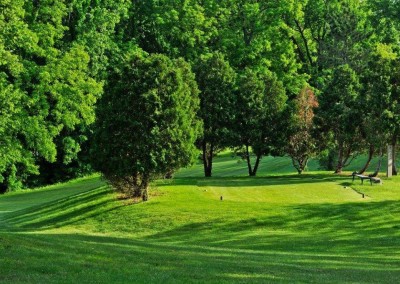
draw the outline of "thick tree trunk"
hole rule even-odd
[[[335,173],[339,174],[342,173],[343,168],[349,165],[351,161],[348,164],[349,159],[351,155],[351,148],[345,149],[342,144],[341,150],[340,148],[339,150],[338,161]]]
[[[298,159],[292,157],[292,163],[296,170],[297,170],[298,174],[302,174],[302,173],[305,169],[307,165],[308,161],[308,157],[306,157],[303,159],[300,158]]]
[[[257,155],[256,157],[256,161],[253,169],[251,162],[249,149],[249,145],[246,145],[246,151],[245,156],[246,154],[246,159],[247,163],[249,176],[256,176],[260,161],[262,156],[261,155]]]
[[[362,169],[361,168],[358,172],[359,174],[363,174],[368,168],[375,152],[375,148],[371,143],[369,150],[368,158],[365,164]]]
[[[209,149],[207,149],[207,142],[205,141],[204,140],[202,144],[203,156],[203,162],[205,177],[211,177],[212,175],[212,168],[213,150],[213,146],[211,143]]]
[[[292,164],[294,168],[298,171],[298,174],[301,174],[302,172],[301,168],[300,168],[298,160],[292,157],[291,160],[292,158]]]
[[[253,170],[250,176],[256,176],[258,169],[261,158],[261,155],[257,155],[256,158],[256,162],[254,166]]]
[[[341,146],[339,149],[338,156],[338,160],[336,168],[334,173],[337,174],[341,173],[343,168],[343,149]]]

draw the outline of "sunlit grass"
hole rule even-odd
[[[383,179],[383,185],[362,185],[358,179],[352,182],[349,172],[342,176],[313,172],[300,176],[296,174],[274,175],[251,178],[241,175],[226,176],[229,169],[238,174],[242,165],[226,156],[217,160],[215,167],[220,169],[221,176],[212,178],[194,177],[198,173],[194,167],[192,174],[186,170],[187,177],[178,176],[173,180],[159,180],[152,185],[150,200],[145,203],[134,203],[128,200],[121,200],[96,176],[39,190],[0,197],[0,283],[173,283],[212,282],[218,283],[253,282],[382,283],[396,283],[400,276],[400,178]]]

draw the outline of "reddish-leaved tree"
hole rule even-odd
[[[316,152],[316,142],[312,135],[314,113],[314,109],[318,107],[318,102],[313,90],[307,86],[302,89],[297,97],[294,101],[294,110],[292,115],[287,148],[287,152],[291,158],[293,165],[300,175],[303,172],[307,165],[309,158]]]

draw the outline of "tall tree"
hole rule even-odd
[[[293,106],[294,110],[291,119],[288,131],[288,142],[286,150],[290,157],[291,157],[293,166],[294,166],[300,175],[303,172],[307,165],[309,158],[316,153],[317,147],[317,141],[313,135],[314,125],[314,109],[318,107],[318,102],[314,93],[311,88],[307,86],[302,89],[302,90],[293,102]]]
[[[0,54],[0,138],[0,191],[5,192],[22,186],[27,175],[39,173],[35,163],[35,156],[41,156],[49,160],[54,160],[56,152],[52,139],[52,130],[46,123],[46,110],[41,107],[42,99],[32,95],[30,76],[35,70],[35,62],[30,61],[31,56],[37,54],[39,40],[37,34],[32,31],[26,23],[26,14],[23,8],[25,1],[8,1],[3,3],[0,12]]]
[[[395,148],[400,130],[399,126],[400,120],[400,109],[398,105],[400,98],[400,93],[398,85],[400,81],[400,65],[398,62],[398,56],[390,46],[386,44],[377,44],[375,49],[371,54],[371,58],[368,71],[364,78],[365,92],[365,108],[368,112],[366,124],[365,128],[367,140],[371,148],[377,148],[383,151],[387,144],[394,145]]]
[[[271,147],[275,148],[279,140],[277,135],[274,142],[270,142],[273,136],[279,133],[277,130],[280,119],[279,113],[281,112],[286,101],[286,93],[290,96],[298,93],[305,83],[306,76],[298,71],[300,67],[296,59],[294,47],[288,36],[289,31],[284,21],[284,17],[290,6],[287,1],[260,1],[248,0],[244,1],[228,0],[223,2],[229,7],[229,12],[225,17],[227,23],[223,28],[221,34],[222,47],[240,77],[239,84],[237,119],[238,133],[238,143],[243,145],[250,175],[255,175],[262,155],[271,153]],[[256,156],[254,167],[250,159],[250,154],[252,150]]]
[[[200,130],[200,125],[196,115],[199,107],[198,90],[190,66],[181,59],[171,60],[163,55],[145,55],[137,50],[133,50],[132,55],[127,57],[120,68],[116,69],[110,77],[105,93],[101,99],[98,107],[93,159],[94,165],[112,185],[116,189],[134,197],[141,197],[145,201],[148,197],[147,189],[150,181],[169,172],[190,164],[197,155],[195,143]]]
[[[358,108],[359,94],[361,86],[357,74],[347,64],[336,68],[333,73],[332,77],[321,95],[319,100],[320,106],[317,111],[317,114],[321,131],[332,134],[335,149],[337,152],[337,162],[335,168],[335,173],[341,173],[343,168],[347,166],[354,156],[354,152],[360,148],[359,144],[361,140],[360,127],[362,126],[359,122],[362,115]]]
[[[380,1],[372,0],[367,1],[372,11],[369,18],[374,27],[376,44],[374,45],[375,49],[371,51],[372,56],[370,63],[367,81],[374,72],[376,77],[381,73],[382,77],[376,78],[379,80],[369,81],[369,87],[375,88],[379,85],[386,87],[383,93],[388,108],[384,112],[386,117],[391,117],[388,124],[390,136],[389,142],[393,147],[393,153],[394,161],[393,174],[397,175],[396,160],[396,147],[400,134],[397,103],[399,99],[399,68],[398,59],[400,55],[399,43],[400,39],[400,23],[399,19],[400,11],[400,5],[399,1],[384,0]]]
[[[2,136],[11,143],[9,153],[4,153],[4,165],[0,167],[0,173],[2,177],[2,188],[9,190],[23,185],[30,174],[39,174],[38,160],[45,160],[53,163],[56,159],[57,149],[55,139],[65,130],[75,129],[78,125],[86,125],[94,121],[94,115],[93,106],[97,97],[101,90],[101,86],[89,76],[87,68],[89,57],[80,45],[73,45],[64,49],[62,38],[66,28],[62,23],[62,18],[66,11],[66,5],[61,1],[7,1],[1,8],[0,27],[3,31],[0,35],[0,51],[6,60],[1,63],[1,82],[2,94],[6,89],[12,96],[4,102],[4,113],[9,113],[12,120]]]
[[[203,121],[203,134],[199,142],[203,153],[202,157],[204,168],[205,177],[211,177],[212,173],[212,165],[213,157],[218,151],[231,144],[235,112],[235,83],[236,75],[234,71],[221,53],[214,53],[207,56],[203,56],[195,67],[196,78],[200,91],[200,105],[199,116]]]
[[[249,176],[256,176],[260,161],[263,155],[271,154],[278,145],[279,139],[279,121],[287,99],[286,93],[282,83],[277,78],[275,74],[267,70],[255,72],[250,69],[246,69],[239,79],[239,85],[237,105],[236,134],[238,138],[237,146],[241,147],[244,146],[244,153],[247,163]],[[254,153],[256,158],[253,166],[250,153]]]

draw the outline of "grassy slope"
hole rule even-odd
[[[241,175],[244,165],[226,155],[216,161],[214,179],[200,178],[200,166],[180,172],[174,181],[159,181],[154,185],[150,202],[133,204],[125,200],[118,200],[96,176],[32,192],[0,197],[0,278],[0,282],[65,283],[167,282],[176,283],[201,282],[323,282],[394,283],[400,276],[400,196],[398,192],[399,178],[384,181],[384,186],[360,185],[359,181],[352,183],[347,176],[333,176],[326,173],[312,173],[302,176],[292,175],[249,178]],[[278,171],[287,172],[289,168],[283,159],[269,162],[283,165]],[[260,171],[266,171],[266,158]],[[356,190],[367,195],[364,199]],[[236,177],[228,177],[230,172]]]

